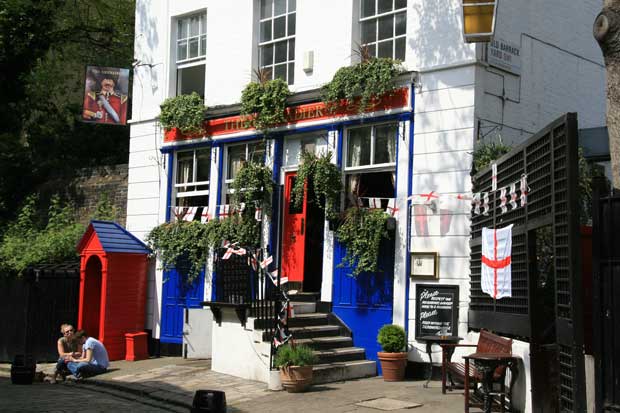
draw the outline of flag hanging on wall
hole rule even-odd
[[[481,277],[482,291],[488,294],[495,299],[499,299],[512,296],[511,279],[511,258],[512,236],[512,230],[513,224],[500,229],[482,228],[482,256]]]

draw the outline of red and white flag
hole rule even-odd
[[[482,213],[484,216],[488,216],[490,208],[489,203],[489,196],[488,192],[484,192],[482,195]]]
[[[230,215],[230,205],[228,204],[224,204],[226,205],[220,205],[219,208],[219,216],[222,217],[229,217]]]
[[[260,264],[261,268],[265,269],[270,264],[273,262],[273,258],[272,256],[268,256],[268,257],[261,261]]]
[[[478,215],[480,214],[481,200],[481,195],[480,193],[476,193],[475,195],[474,193],[473,200],[472,200],[474,211],[472,212],[476,215]]]
[[[509,203],[510,205],[512,210],[516,209],[518,207],[517,202],[517,197],[516,184],[514,183],[510,185],[510,193],[509,191],[510,199]]]
[[[206,223],[210,220],[210,215],[207,208],[204,208],[200,218],[201,222],[201,223],[205,224]]]
[[[197,207],[188,207],[186,209],[182,219],[185,221],[189,222],[193,221],[197,211]]]
[[[416,234],[421,237],[430,236],[444,236],[448,234],[450,230],[453,215],[453,211],[446,209],[440,209],[436,212],[434,212],[430,205],[413,205],[414,223]]]
[[[507,212],[507,198],[506,193],[507,195],[507,189],[506,187],[502,187],[500,191],[500,205],[501,213],[503,214]]]
[[[262,219],[262,209],[260,208],[256,208],[255,213],[255,220],[257,221],[261,221]]]
[[[387,208],[387,212],[393,217],[395,216],[399,209],[396,206],[396,199],[394,198],[390,198],[388,201]]]
[[[512,236],[512,225],[499,229],[482,228],[482,252],[481,281],[482,291],[488,294],[495,299],[499,299],[512,296],[511,279],[511,258]]]
[[[527,180],[527,175],[522,175],[520,182],[520,193],[521,191],[520,199],[521,205],[522,207],[526,205],[527,203],[527,198],[529,187],[528,189]]]

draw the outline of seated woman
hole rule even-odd
[[[76,379],[80,380],[85,377],[89,377],[106,372],[109,365],[109,359],[107,351],[102,343],[93,337],[89,337],[84,330],[80,330],[73,335],[70,340],[78,343],[84,351],[80,357],[70,357],[66,367],[69,369]]]
[[[77,341],[71,340],[75,330],[73,326],[69,324],[61,324],[60,331],[63,336],[57,340],[57,347],[59,358],[53,376],[49,383],[55,383],[57,378],[59,375],[63,378],[71,372],[67,368],[66,363],[69,362],[71,357],[79,357],[82,353],[81,347]]]

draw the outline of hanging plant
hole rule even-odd
[[[165,223],[153,228],[146,238],[147,243],[152,250],[156,252],[161,261],[164,270],[169,270],[175,268],[179,269],[187,278],[188,283],[193,281],[205,267],[208,255],[209,239],[209,227],[197,221],[188,222],[182,221],[175,222]]]
[[[255,207],[262,208],[263,212],[271,214],[271,205],[273,185],[272,174],[271,170],[267,166],[253,162],[245,162],[237,174],[231,186],[233,190],[232,200],[235,207],[239,207],[243,203],[248,207]],[[252,214],[254,214],[254,210],[251,210]]]
[[[254,219],[254,211],[250,212],[247,210],[241,213],[237,213],[228,217],[212,220],[206,224],[208,236],[207,242],[210,247],[219,248],[225,240],[231,243],[237,243],[241,246],[255,248],[260,247],[261,231],[260,223]]]
[[[319,207],[325,211],[325,218],[332,219],[338,215],[336,206],[338,205],[342,188],[341,174],[337,166],[331,163],[332,153],[328,152],[319,156],[309,152],[304,151],[301,156],[297,176],[293,190],[292,196],[294,200],[295,207],[298,208],[302,206],[305,189],[305,184],[307,181],[312,189],[313,199]]]
[[[266,80],[261,79],[261,81],[249,83],[242,92],[241,101],[241,114],[250,117],[250,122],[252,126],[266,134],[268,130],[279,124],[286,123],[286,100],[291,95],[287,84],[283,79]],[[258,78],[264,78],[263,75]]]
[[[206,108],[202,99],[195,91],[190,95],[180,95],[166,99],[160,106],[161,110],[159,121],[165,130],[171,130],[175,128],[179,129],[182,133],[189,134],[198,134],[204,131],[203,125]]]
[[[369,107],[372,100],[391,93],[395,88],[394,78],[404,71],[399,61],[387,58],[371,58],[363,60],[359,63],[352,66],[344,67],[340,68],[335,74],[331,81],[322,88],[322,99],[326,106],[332,110],[336,109],[340,101],[344,99],[350,102],[359,99],[358,113],[362,113]]]
[[[473,169],[474,174],[492,164],[491,163],[510,151],[512,148],[502,143],[501,138],[498,142],[482,143],[476,146],[473,155]]]
[[[375,272],[379,270],[378,263],[381,243],[383,239],[389,238],[389,235],[386,224],[391,215],[381,210],[352,207],[346,210],[343,222],[336,231],[336,237],[346,248],[346,254],[339,266],[350,266],[353,270],[351,275],[356,276],[363,272]]]

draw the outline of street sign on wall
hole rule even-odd
[[[496,37],[487,45],[487,61],[490,65],[519,76],[521,73],[521,56],[520,54],[521,50],[520,46],[503,40],[503,39]]]

